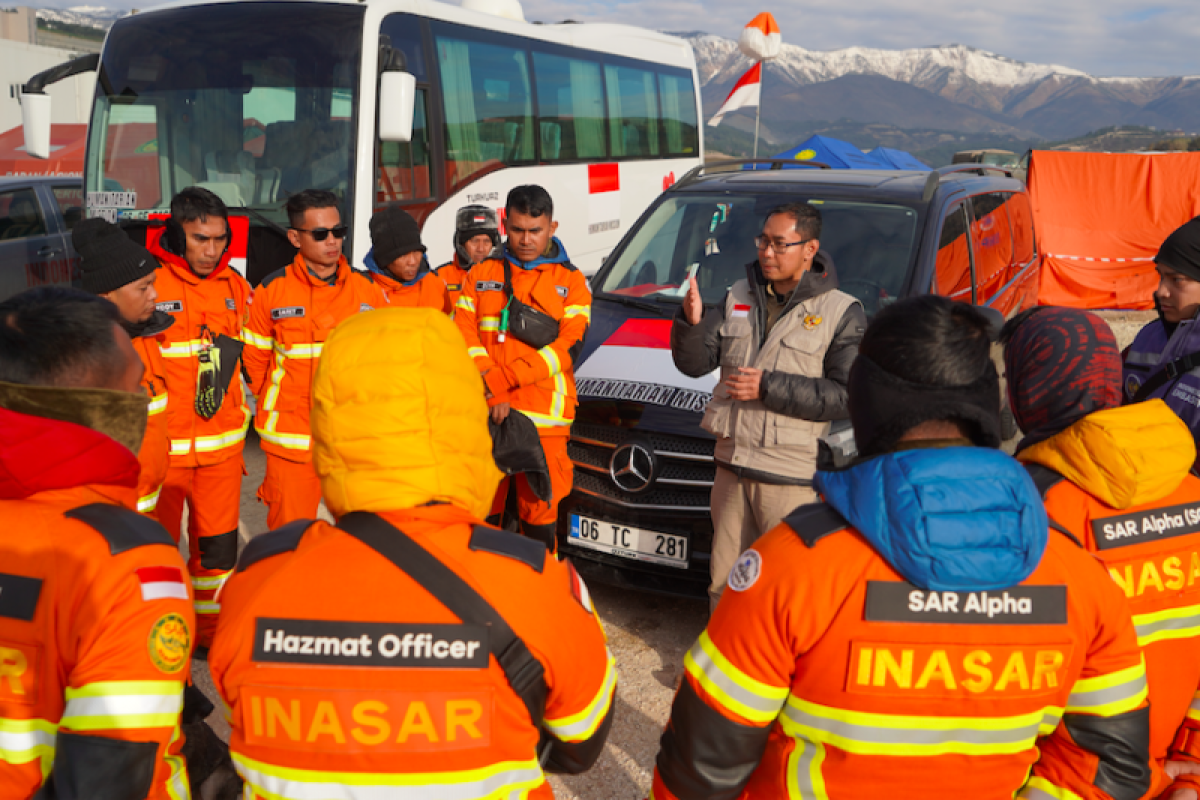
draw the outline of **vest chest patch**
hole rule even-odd
[[[293,306],[291,307],[281,307],[271,309],[271,319],[276,320],[294,318],[301,318],[305,316],[306,312],[305,307],[301,306]]]
[[[236,301],[232,298],[226,298],[225,303],[227,310],[236,311]]]
[[[502,282],[494,281],[488,281],[480,280],[476,282],[476,292],[497,291],[503,291],[504,285]]]

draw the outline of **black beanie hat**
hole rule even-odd
[[[426,247],[422,244],[419,225],[413,217],[397,204],[391,204],[373,214],[369,224],[375,262],[381,268],[385,268],[398,258],[414,251],[426,252]]]
[[[158,266],[156,259],[147,249],[133,241],[121,228],[101,218],[95,217],[78,221],[72,232],[72,242],[81,259],[82,289],[94,294],[106,294],[153,273]]]
[[[1171,233],[1162,244],[1154,260],[1195,280],[1200,280],[1200,217],[1196,217],[1181,226]]]

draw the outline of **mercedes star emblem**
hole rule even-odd
[[[620,489],[632,493],[637,493],[647,490],[653,481],[654,473],[654,456],[651,450],[641,444],[629,443],[618,447],[611,458],[609,470],[611,478]]]

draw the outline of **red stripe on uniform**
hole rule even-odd
[[[589,194],[595,194],[616,191],[620,191],[619,172],[618,164],[594,164],[588,165]]]
[[[655,349],[670,349],[670,333],[672,321],[660,319],[632,319],[624,322],[621,326],[603,345],[608,346],[614,346],[637,347]]]
[[[137,568],[136,572],[140,583],[171,582],[184,583],[181,570],[175,567],[157,566]]]

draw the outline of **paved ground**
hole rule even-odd
[[[647,796],[658,743],[682,669],[683,657],[707,621],[707,602],[674,599],[598,585],[590,587],[594,602],[605,624],[611,649],[617,661],[619,677],[616,720],[606,748],[598,764],[584,776],[550,778],[558,799],[584,798],[591,800],[638,800]],[[249,474],[243,485],[243,537],[266,530],[266,510],[254,497],[266,465],[256,437],[252,432],[244,456]],[[1153,312],[1101,312],[1113,329],[1121,348],[1128,345],[1142,325],[1154,318]],[[193,661],[195,683],[215,698],[205,662]],[[228,738],[228,727],[217,712],[208,720],[223,738]]]

